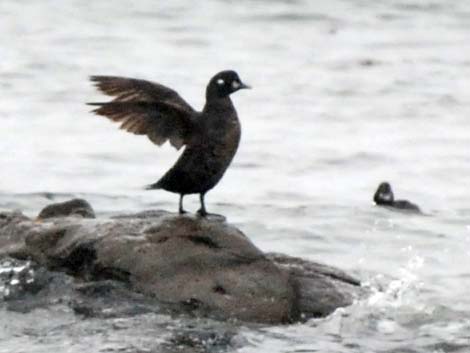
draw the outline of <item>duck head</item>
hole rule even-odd
[[[389,205],[393,203],[394,201],[394,195],[391,187],[389,183],[387,182],[382,182],[379,186],[375,194],[374,195],[374,202],[379,205]]]
[[[217,73],[209,82],[206,92],[206,99],[215,98],[222,98],[226,97],[235,92],[241,89],[250,89],[251,87],[243,83],[236,72],[232,70],[227,70]]]

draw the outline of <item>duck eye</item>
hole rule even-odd
[[[221,78],[220,78],[216,81],[219,86],[226,84],[225,83],[225,81]]]

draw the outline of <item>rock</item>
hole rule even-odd
[[[296,298],[301,318],[324,317],[331,313],[339,307],[347,306],[351,304],[351,286],[360,286],[360,282],[339,269],[317,263],[311,262],[298,258],[275,253],[268,253],[268,258],[281,267],[289,271],[297,289]]]
[[[58,203],[52,204],[44,208],[39,214],[37,218],[41,220],[44,219],[58,217],[63,217],[75,215],[80,216],[84,218],[95,218],[95,213],[91,206],[86,200],[80,199],[73,199],[62,203]]]
[[[119,216],[111,219],[85,219],[74,217],[59,217],[57,212],[47,213],[54,214],[54,218],[40,217],[42,222],[35,222],[18,213],[0,213],[0,253],[21,259],[31,259],[53,271],[62,271],[86,281],[118,280],[136,292],[183,311],[220,319],[236,319],[244,321],[276,324],[293,322],[327,315],[337,308],[351,304],[361,291],[359,281],[334,268],[279,254],[266,254],[253,245],[247,237],[236,228],[224,222],[187,215],[182,216],[160,211],[148,211],[137,214]],[[87,315],[90,307],[79,304],[73,309]],[[45,207],[50,210],[64,209],[64,203]]]
[[[18,254],[20,258],[19,252],[24,248],[24,242],[27,235],[34,231],[30,219],[17,211],[12,212],[0,212],[0,256],[13,253]],[[25,253],[24,257],[28,256]]]

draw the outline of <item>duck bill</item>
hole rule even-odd
[[[238,89],[252,89],[252,88],[251,86],[244,83],[241,83],[241,84]]]

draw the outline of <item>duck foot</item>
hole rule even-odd
[[[214,220],[218,220],[225,221],[226,219],[226,217],[220,214],[210,213],[207,212],[207,211],[199,209],[196,213],[198,217]]]

